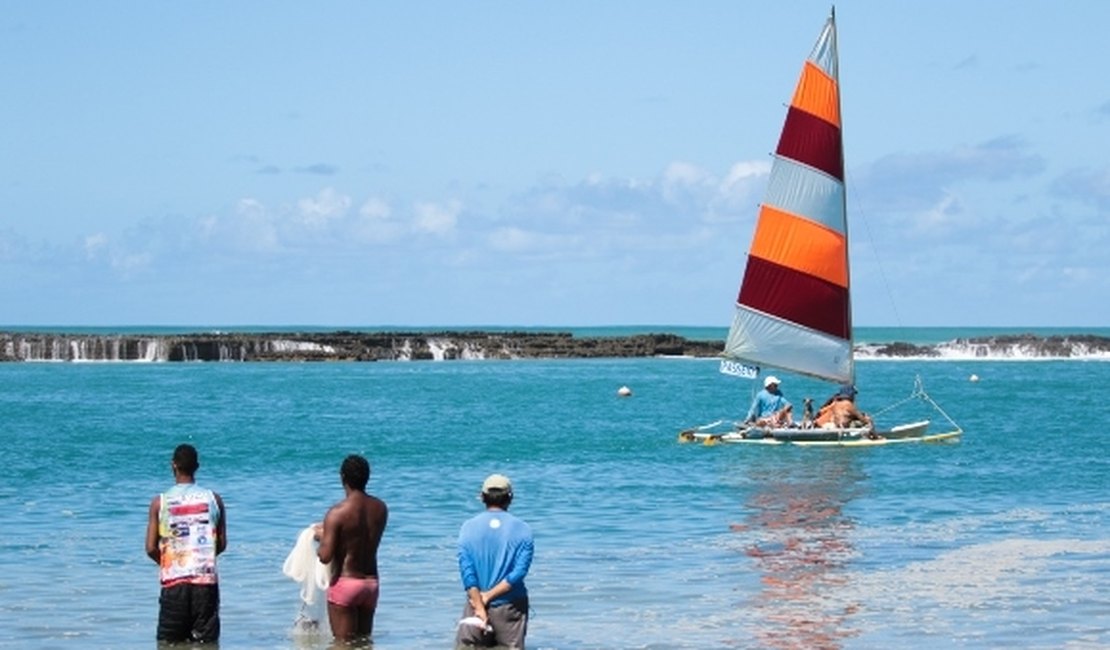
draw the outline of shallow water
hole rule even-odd
[[[177,443],[190,440],[201,450],[200,482],[221,492],[228,507],[229,551],[221,557],[223,648],[326,648],[327,641],[292,637],[299,589],[280,570],[300,531],[342,495],[337,468],[346,453],[365,453],[374,467],[369,489],[390,503],[391,518],[381,551],[382,595],[375,624],[375,649],[450,647],[463,599],[453,555],[458,525],[481,507],[475,497],[482,478],[495,470],[512,476],[518,493],[513,508],[536,532],[536,559],[528,579],[533,609],[529,648],[641,648],[1110,647],[1110,480],[1104,398],[1110,362],[866,362],[859,365],[860,405],[869,411],[910,394],[917,373],[931,394],[967,431],[959,444],[895,446],[857,450],[678,444],[677,430],[743,412],[751,396],[750,382],[717,374],[713,360],[643,359],[354,364],[0,364],[0,459],[6,472],[0,486],[0,648],[152,647],[157,609],[157,570],[143,552],[146,506],[170,482],[169,457]],[[786,396],[823,398],[832,388],[809,380],[784,376]],[[616,397],[622,384],[634,389],[632,398]]]

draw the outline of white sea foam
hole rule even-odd
[[[312,342],[283,339],[275,339],[269,343],[270,351],[278,353],[294,353],[317,354],[332,354],[336,351],[333,346]]]
[[[922,348],[927,351],[920,354],[892,355],[880,353],[889,346],[885,344],[863,344],[855,347],[855,356],[857,360],[872,360],[895,361],[907,360],[918,361],[1056,361],[1110,361],[1110,351],[1098,349],[1082,343],[1072,343],[1068,348],[1068,354],[1050,354],[1047,349],[1031,344],[1001,344],[949,342]]]

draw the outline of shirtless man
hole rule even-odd
[[[826,402],[817,413],[814,423],[816,427],[824,427],[830,425],[839,428],[847,428],[859,426],[874,428],[872,418],[858,409],[854,402],[856,391],[852,386],[844,386]]]
[[[377,552],[388,519],[388,509],[383,501],[366,493],[365,489],[370,475],[369,462],[362,456],[350,455],[341,463],[340,478],[347,496],[329,509],[322,524],[317,524],[316,535],[320,542],[317,552],[320,561],[330,565],[331,577],[327,595],[329,621],[334,637],[340,640],[369,639],[372,633],[374,615],[379,595]]]

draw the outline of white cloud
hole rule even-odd
[[[394,217],[392,207],[382,199],[372,197],[366,200],[359,209],[358,218],[353,225],[355,240],[366,243],[382,243],[398,241],[405,233],[407,227]]]
[[[87,260],[94,260],[99,257],[102,252],[108,245],[108,237],[101,232],[85,237],[84,248]]]
[[[517,227],[507,227],[505,228],[499,228],[490,233],[488,240],[493,249],[506,252],[516,252],[528,250],[534,247],[537,240],[535,233],[529,232]]]
[[[239,201],[230,219],[222,220],[216,218],[214,223],[204,229],[205,234],[227,238],[227,243],[235,247],[256,251],[278,251],[281,247],[280,238],[274,221],[265,205],[254,199],[246,198]]]
[[[939,201],[927,210],[920,213],[916,216],[916,228],[921,233],[934,233],[941,234],[952,224],[956,222],[963,211],[963,206],[959,198],[946,192]]]
[[[504,253],[538,253],[550,258],[564,253],[568,251],[575,251],[581,248],[581,238],[575,235],[558,235],[527,230],[515,226],[498,228],[488,234],[487,241],[490,248],[496,251]]]
[[[740,186],[749,186],[754,182],[763,183],[771,171],[771,163],[767,161],[746,161],[733,164],[721,185],[722,192],[727,193]]]
[[[724,178],[716,185],[716,194],[710,202],[706,218],[710,221],[732,221],[738,218],[749,219],[754,217],[760,196],[765,190],[766,181],[771,169],[771,163],[767,161],[745,161],[733,164]]]
[[[302,199],[297,203],[298,213],[301,222],[309,227],[318,228],[326,226],[329,222],[344,217],[351,205],[352,201],[350,197],[339,193],[331,187],[322,189],[315,197]]]
[[[414,207],[414,219],[413,226],[417,232],[426,233],[441,236],[450,234],[455,230],[462,207],[461,202],[453,200],[443,204],[424,202],[417,203]]]
[[[381,199],[372,197],[366,200],[359,209],[359,216],[367,220],[382,220],[387,219],[391,216],[392,210],[388,203]]]
[[[683,162],[671,162],[663,172],[660,179],[661,195],[664,200],[676,204],[685,204],[701,202],[714,192],[717,182],[711,173],[695,165]]]
[[[714,183],[712,174],[702,168],[692,164],[680,161],[669,163],[662,175],[664,186],[702,186]]]
[[[137,271],[145,269],[150,266],[153,260],[153,254],[146,252],[136,253],[113,255],[111,261],[112,268],[127,277]]]

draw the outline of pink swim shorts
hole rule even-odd
[[[327,602],[343,607],[354,607],[375,609],[378,601],[379,593],[379,582],[376,577],[358,578],[342,576],[327,589]]]

